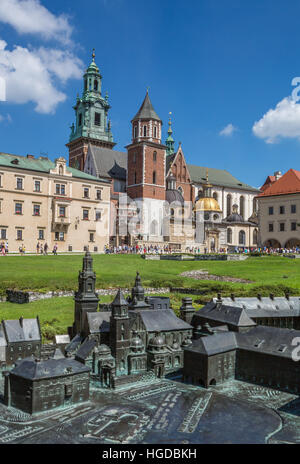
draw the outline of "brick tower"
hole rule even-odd
[[[83,170],[89,144],[99,147],[104,147],[112,149],[115,145],[111,131],[110,122],[107,118],[110,106],[108,102],[108,94],[104,98],[101,91],[102,77],[98,67],[95,62],[95,54],[93,50],[91,65],[87,69],[83,77],[84,83],[84,87],[82,97],[77,96],[76,103],[74,107],[76,118],[76,124],[72,123],[69,143],[65,145],[69,148],[69,165],[78,169]]]
[[[161,143],[162,122],[154,110],[147,91],[145,98],[137,114],[132,120],[132,143],[126,147],[128,151],[127,190],[128,196],[137,201],[140,210],[142,227],[141,232],[143,240],[158,241],[162,241],[162,222],[166,185],[165,180],[166,146]]]

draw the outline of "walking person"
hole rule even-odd
[[[45,243],[44,248],[44,255],[47,255],[48,245],[49,244]]]
[[[39,253],[40,247],[40,243],[38,242],[36,247],[36,251],[38,255]]]
[[[57,255],[57,252],[58,246],[56,242],[53,248],[53,254],[56,255]]]

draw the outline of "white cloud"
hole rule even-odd
[[[219,132],[219,135],[229,137],[227,136],[231,136],[233,133],[234,132],[238,130],[233,124],[229,123],[228,125]]]
[[[286,97],[278,103],[274,109],[270,109],[260,120],[255,122],[252,129],[255,136],[264,139],[269,144],[278,142],[280,138],[300,138],[300,104],[297,104],[295,100],[290,97]]]
[[[55,16],[37,0],[0,0],[0,21],[10,25],[20,34],[31,34],[38,35],[47,40],[54,39],[64,43],[69,43],[72,32],[72,28],[69,23],[68,18],[64,15]]]
[[[21,104],[32,102],[36,103],[35,110],[40,113],[54,113],[57,105],[66,100],[66,95],[56,87],[59,82],[65,83],[69,78],[78,78],[82,75],[83,63],[69,51],[42,48],[29,50],[28,48],[17,46],[11,51],[7,50],[7,45],[5,41],[0,40],[0,76],[4,77],[6,84],[6,101]]]
[[[11,123],[12,121],[11,115],[8,113],[5,115],[1,115],[0,113],[0,123],[3,122]]]

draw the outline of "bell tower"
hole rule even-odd
[[[111,352],[116,361],[116,371],[118,375],[128,374],[128,357],[130,350],[130,335],[129,326],[128,303],[125,299],[123,294],[119,288],[117,295],[112,303],[112,310],[110,320],[110,342]]]
[[[98,67],[95,61],[95,52],[93,50],[91,63],[87,69],[83,77],[83,91],[81,99],[77,94],[76,104],[74,106],[76,122],[72,124],[69,142],[66,146],[69,148],[69,165],[77,169],[83,170],[89,144],[112,149],[114,145],[110,122],[108,119],[108,112],[110,108],[108,100],[108,95],[102,96],[102,76]]]
[[[95,291],[96,276],[93,270],[93,260],[89,252],[86,253],[83,259],[83,264],[82,271],[79,271],[78,282],[78,290],[75,294],[75,321],[73,325],[73,336],[79,334],[82,336],[86,336],[85,330],[86,328],[86,313],[91,312],[96,312],[98,307],[98,296]]]

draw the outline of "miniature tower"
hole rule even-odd
[[[194,312],[195,314],[195,309],[192,304],[192,298],[188,297],[182,299],[182,305],[180,308],[180,317],[181,319],[189,324],[191,324],[193,318]]]
[[[141,282],[141,278],[139,272],[137,272],[134,287],[133,287],[131,292],[130,309],[150,309],[151,306],[145,300],[145,292]]]
[[[167,149],[166,151],[168,156],[174,154],[174,140],[172,136],[173,131],[172,130],[171,112],[170,111],[170,116],[168,124],[169,125],[168,132],[168,136],[165,142],[166,147],[167,145]]]
[[[73,336],[80,333],[83,337],[87,335],[86,330],[86,313],[91,312],[96,312],[98,307],[98,296],[95,292],[96,275],[93,270],[93,260],[90,253],[87,251],[83,259],[83,264],[82,271],[79,271],[78,281],[79,283],[77,292],[75,292],[75,321],[73,325]]]
[[[125,299],[123,294],[119,288],[119,290],[112,304],[112,311],[110,319],[110,344],[112,355],[116,361],[116,371],[117,375],[128,374],[128,357],[130,349],[130,337],[129,326],[128,303]]]

